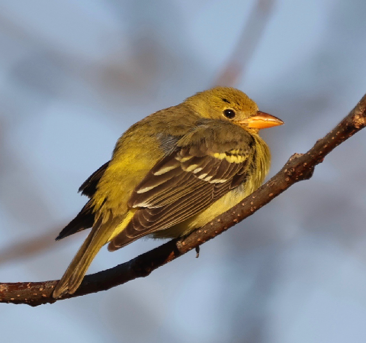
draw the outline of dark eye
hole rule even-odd
[[[223,111],[224,116],[230,119],[234,118],[235,116],[236,115],[234,110],[230,109],[226,109],[225,111],[224,109],[224,113]]]

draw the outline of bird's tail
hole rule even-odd
[[[105,244],[110,240],[111,234],[115,229],[116,223],[115,219],[111,219],[104,223],[94,225],[92,230],[88,236],[72,261],[61,279],[56,286],[52,296],[56,299],[66,293],[72,294],[77,290],[81,283],[88,268],[96,255],[102,247]]]

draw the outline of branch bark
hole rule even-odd
[[[35,306],[106,290],[140,277],[146,277],[154,270],[173,260],[222,233],[237,223],[247,218],[298,181],[310,179],[316,165],[322,162],[325,156],[329,154],[332,150],[366,126],[366,94],[360,101],[350,113],[331,131],[323,138],[317,141],[311,149],[303,155],[295,153],[278,173],[243,201],[201,228],[196,230],[186,237],[172,240],[127,262],[110,269],[94,274],[86,276],[77,292],[72,295],[66,295],[56,300],[52,298],[52,292],[58,280],[39,282],[0,283],[0,302]]]

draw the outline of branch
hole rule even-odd
[[[315,166],[323,161],[324,157],[329,154],[332,150],[366,126],[366,94],[350,113],[331,131],[323,138],[317,141],[313,147],[305,154],[294,154],[276,175],[240,203],[201,228],[194,231],[186,237],[172,240],[127,262],[110,269],[94,274],[85,277],[80,287],[75,294],[62,296],[59,300],[75,297],[109,289],[140,277],[146,277],[154,270],[208,241],[254,213],[296,182],[308,179],[312,176]],[[56,302],[52,297],[53,290],[58,280],[53,281],[14,283],[0,283],[0,302],[37,306],[41,304]]]
[[[243,28],[237,44],[226,65],[216,81],[216,85],[227,86],[233,86],[241,79],[262,38],[263,34],[273,12],[273,10],[276,0],[258,0],[250,13],[246,24]]]
[[[47,232],[41,233],[41,234],[30,239],[15,243],[7,247],[0,252],[0,265],[11,262],[15,260],[26,259],[31,257],[36,254],[55,247],[56,245],[55,238],[60,230],[54,230],[54,229]]]

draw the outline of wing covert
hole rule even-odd
[[[164,158],[153,167],[139,185],[134,190],[128,202],[128,206],[137,210],[127,227],[117,236],[113,239],[109,246],[109,250],[115,250],[141,237],[156,231],[166,229],[184,221],[207,208],[225,194],[242,183],[246,177],[250,149],[231,149],[226,152],[220,152],[206,151],[206,154],[190,147],[178,148],[172,153]]]

